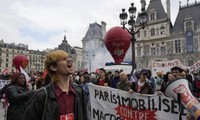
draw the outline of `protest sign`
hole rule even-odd
[[[174,59],[176,60],[164,61],[153,61],[152,64],[152,76],[155,76],[153,77],[157,76],[156,73],[158,72],[162,72],[164,74],[167,72],[171,71],[171,68],[175,66],[182,67],[180,68],[186,69],[187,67],[182,64],[179,59]]]
[[[173,98],[168,98],[163,95],[157,96],[159,95],[145,95],[137,93],[133,93],[131,94],[125,91],[120,90],[111,88],[109,87],[98,86],[93,84],[89,84],[90,97],[91,103],[91,119],[94,120],[178,120],[179,118],[179,107],[178,102],[172,99]],[[183,108],[182,113],[182,120],[186,120],[187,110]]]

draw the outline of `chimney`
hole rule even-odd
[[[171,7],[170,0],[166,0],[166,4],[167,16],[168,20],[171,20],[171,11],[170,13]]]
[[[103,20],[101,23],[102,28],[102,32],[103,38],[106,32],[106,24]]]

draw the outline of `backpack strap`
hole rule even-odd
[[[44,107],[43,111],[42,120],[46,120],[44,119],[45,117],[45,113],[47,101],[47,97],[48,97],[46,88],[45,87],[41,88],[44,90],[45,94],[45,100]]]

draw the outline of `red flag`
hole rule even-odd
[[[47,73],[46,70],[44,70],[42,75],[41,78],[45,78]]]
[[[7,68],[1,73],[4,74],[5,74],[9,72]]]

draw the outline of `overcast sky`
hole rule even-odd
[[[112,27],[120,25],[119,13],[121,13],[121,9],[124,8],[128,9],[131,2],[134,2],[137,7],[137,11],[139,11],[141,7],[140,0],[0,0],[0,40],[3,39],[7,43],[14,43],[18,44],[21,43],[29,46],[29,49],[37,50],[35,49],[44,50],[47,48],[53,48],[58,46],[62,42],[64,34],[64,31],[66,31],[66,36],[68,41],[71,46],[77,46],[82,47],[82,39],[86,33],[90,23],[96,22],[100,24],[102,20],[107,23],[107,31]],[[188,0],[171,0],[171,12],[172,22],[173,24],[177,15],[179,7],[179,1],[181,1],[182,5],[186,4]],[[163,5],[165,9],[166,4],[166,0],[162,0]],[[190,3],[192,3],[196,0],[189,0]],[[150,0],[146,0],[148,6]]]

